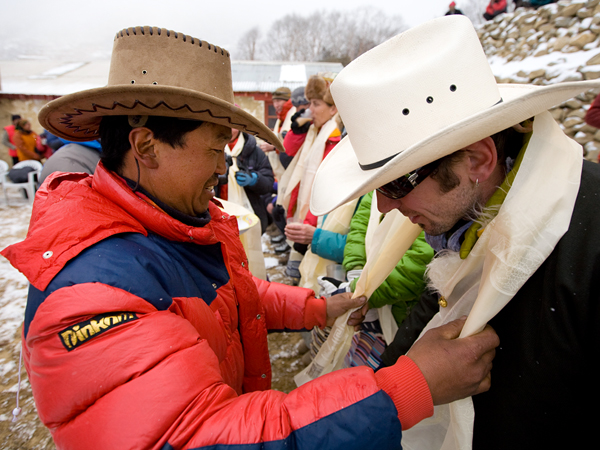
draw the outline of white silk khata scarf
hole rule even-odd
[[[532,135],[513,183],[495,218],[490,221],[466,258],[460,261],[454,251],[439,261],[434,260],[431,266],[454,262],[453,270],[435,278],[434,285],[448,303],[432,319],[421,334],[464,315],[469,315],[460,337],[464,337],[477,333],[504,307],[545,260],[568,229],[579,187],[583,160],[581,146],[566,136],[549,113],[545,112],[534,117]],[[474,411],[471,397],[436,407],[433,415],[402,434],[402,446],[407,450],[470,450],[472,446]]]
[[[369,298],[394,269],[397,263],[402,257],[422,231],[420,227],[398,212],[387,214],[369,238],[366,263],[356,284],[353,298],[364,296]],[[354,327],[347,325],[348,317],[357,309],[352,309],[337,318],[326,340],[313,360],[308,367],[294,377],[295,382],[299,386],[317,377],[343,367],[344,359],[351,346],[354,333]]]
[[[318,132],[313,123],[310,127],[304,142],[279,181],[278,188],[278,203],[281,204],[286,211],[288,210],[292,192],[296,186],[300,185],[296,208],[293,217],[299,222],[303,221],[309,209],[310,197],[314,178],[317,170],[323,159],[326,143],[330,136],[337,127],[336,115],[324,124]]]
[[[288,132],[291,128],[291,117],[296,113],[296,108],[292,107],[288,112],[285,117],[283,122],[278,118],[276,122],[273,130],[279,139],[283,142],[284,139],[283,132]],[[282,164],[279,158],[279,153],[276,151],[267,152],[267,156],[276,179],[279,180],[285,171],[285,169]]]

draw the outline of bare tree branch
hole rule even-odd
[[[258,55],[258,44],[261,34],[259,28],[256,26],[246,32],[240,39],[238,43],[237,48],[240,53],[240,59],[253,60],[257,59]]]
[[[299,61],[338,61],[346,64],[361,54],[404,30],[406,26],[400,16],[387,16],[380,10],[365,7],[342,12],[332,11],[319,11],[305,17],[294,14],[289,14],[274,22],[267,35],[259,44],[261,52],[270,60]],[[246,51],[245,55],[251,54]]]

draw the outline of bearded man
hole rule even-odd
[[[438,253],[428,268],[429,286],[436,294],[440,306],[413,347],[433,328],[468,313],[461,337],[471,335],[489,322],[498,334],[502,343],[494,363],[491,391],[436,408],[435,415],[404,433],[402,446],[409,449],[480,449],[581,448],[593,438],[593,417],[588,408],[600,400],[593,377],[600,353],[593,337],[600,323],[600,310],[597,303],[600,274],[600,167],[582,159],[583,148],[567,137],[546,110],[586,90],[600,86],[598,81],[566,83],[544,86],[497,84],[472,24],[467,18],[456,15],[436,19],[406,32],[369,51],[348,65],[333,82],[331,91],[348,133],[319,167],[313,188],[311,211],[318,216],[376,188],[379,210],[384,213],[396,208],[425,231],[427,240]]]

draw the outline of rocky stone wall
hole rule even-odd
[[[512,73],[497,69],[496,78],[499,83],[530,83],[538,85],[545,85],[567,81],[590,80],[600,78],[600,0],[590,0],[583,2],[562,1],[544,6],[536,10],[520,8],[511,13],[501,15],[481,25],[477,30],[486,55],[493,62],[492,67],[508,66],[515,67]],[[579,95],[552,109],[551,113],[567,134],[583,146],[585,158],[597,162],[600,149],[600,130],[585,123],[584,116],[600,89],[595,89]],[[565,66],[565,61],[577,61],[574,66]]]

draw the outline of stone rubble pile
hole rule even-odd
[[[514,63],[528,58],[527,64],[523,64],[523,69],[508,77],[496,77],[499,83],[529,83],[537,85],[545,85],[567,81],[591,80],[600,78],[600,0],[589,0],[585,2],[571,2],[563,0],[540,8],[536,10],[520,8],[511,13],[503,14],[481,25],[477,31],[487,57]],[[551,112],[567,134],[583,146],[585,158],[597,162],[600,149],[600,130],[585,123],[584,118],[587,110],[600,90],[596,89],[582,94],[554,108]],[[584,63],[569,73],[552,70],[552,65],[560,64],[561,56],[575,52],[589,52],[589,58],[584,54]],[[540,59],[540,65],[534,69],[536,57]],[[554,60],[548,57],[541,58],[546,55],[555,56]]]

